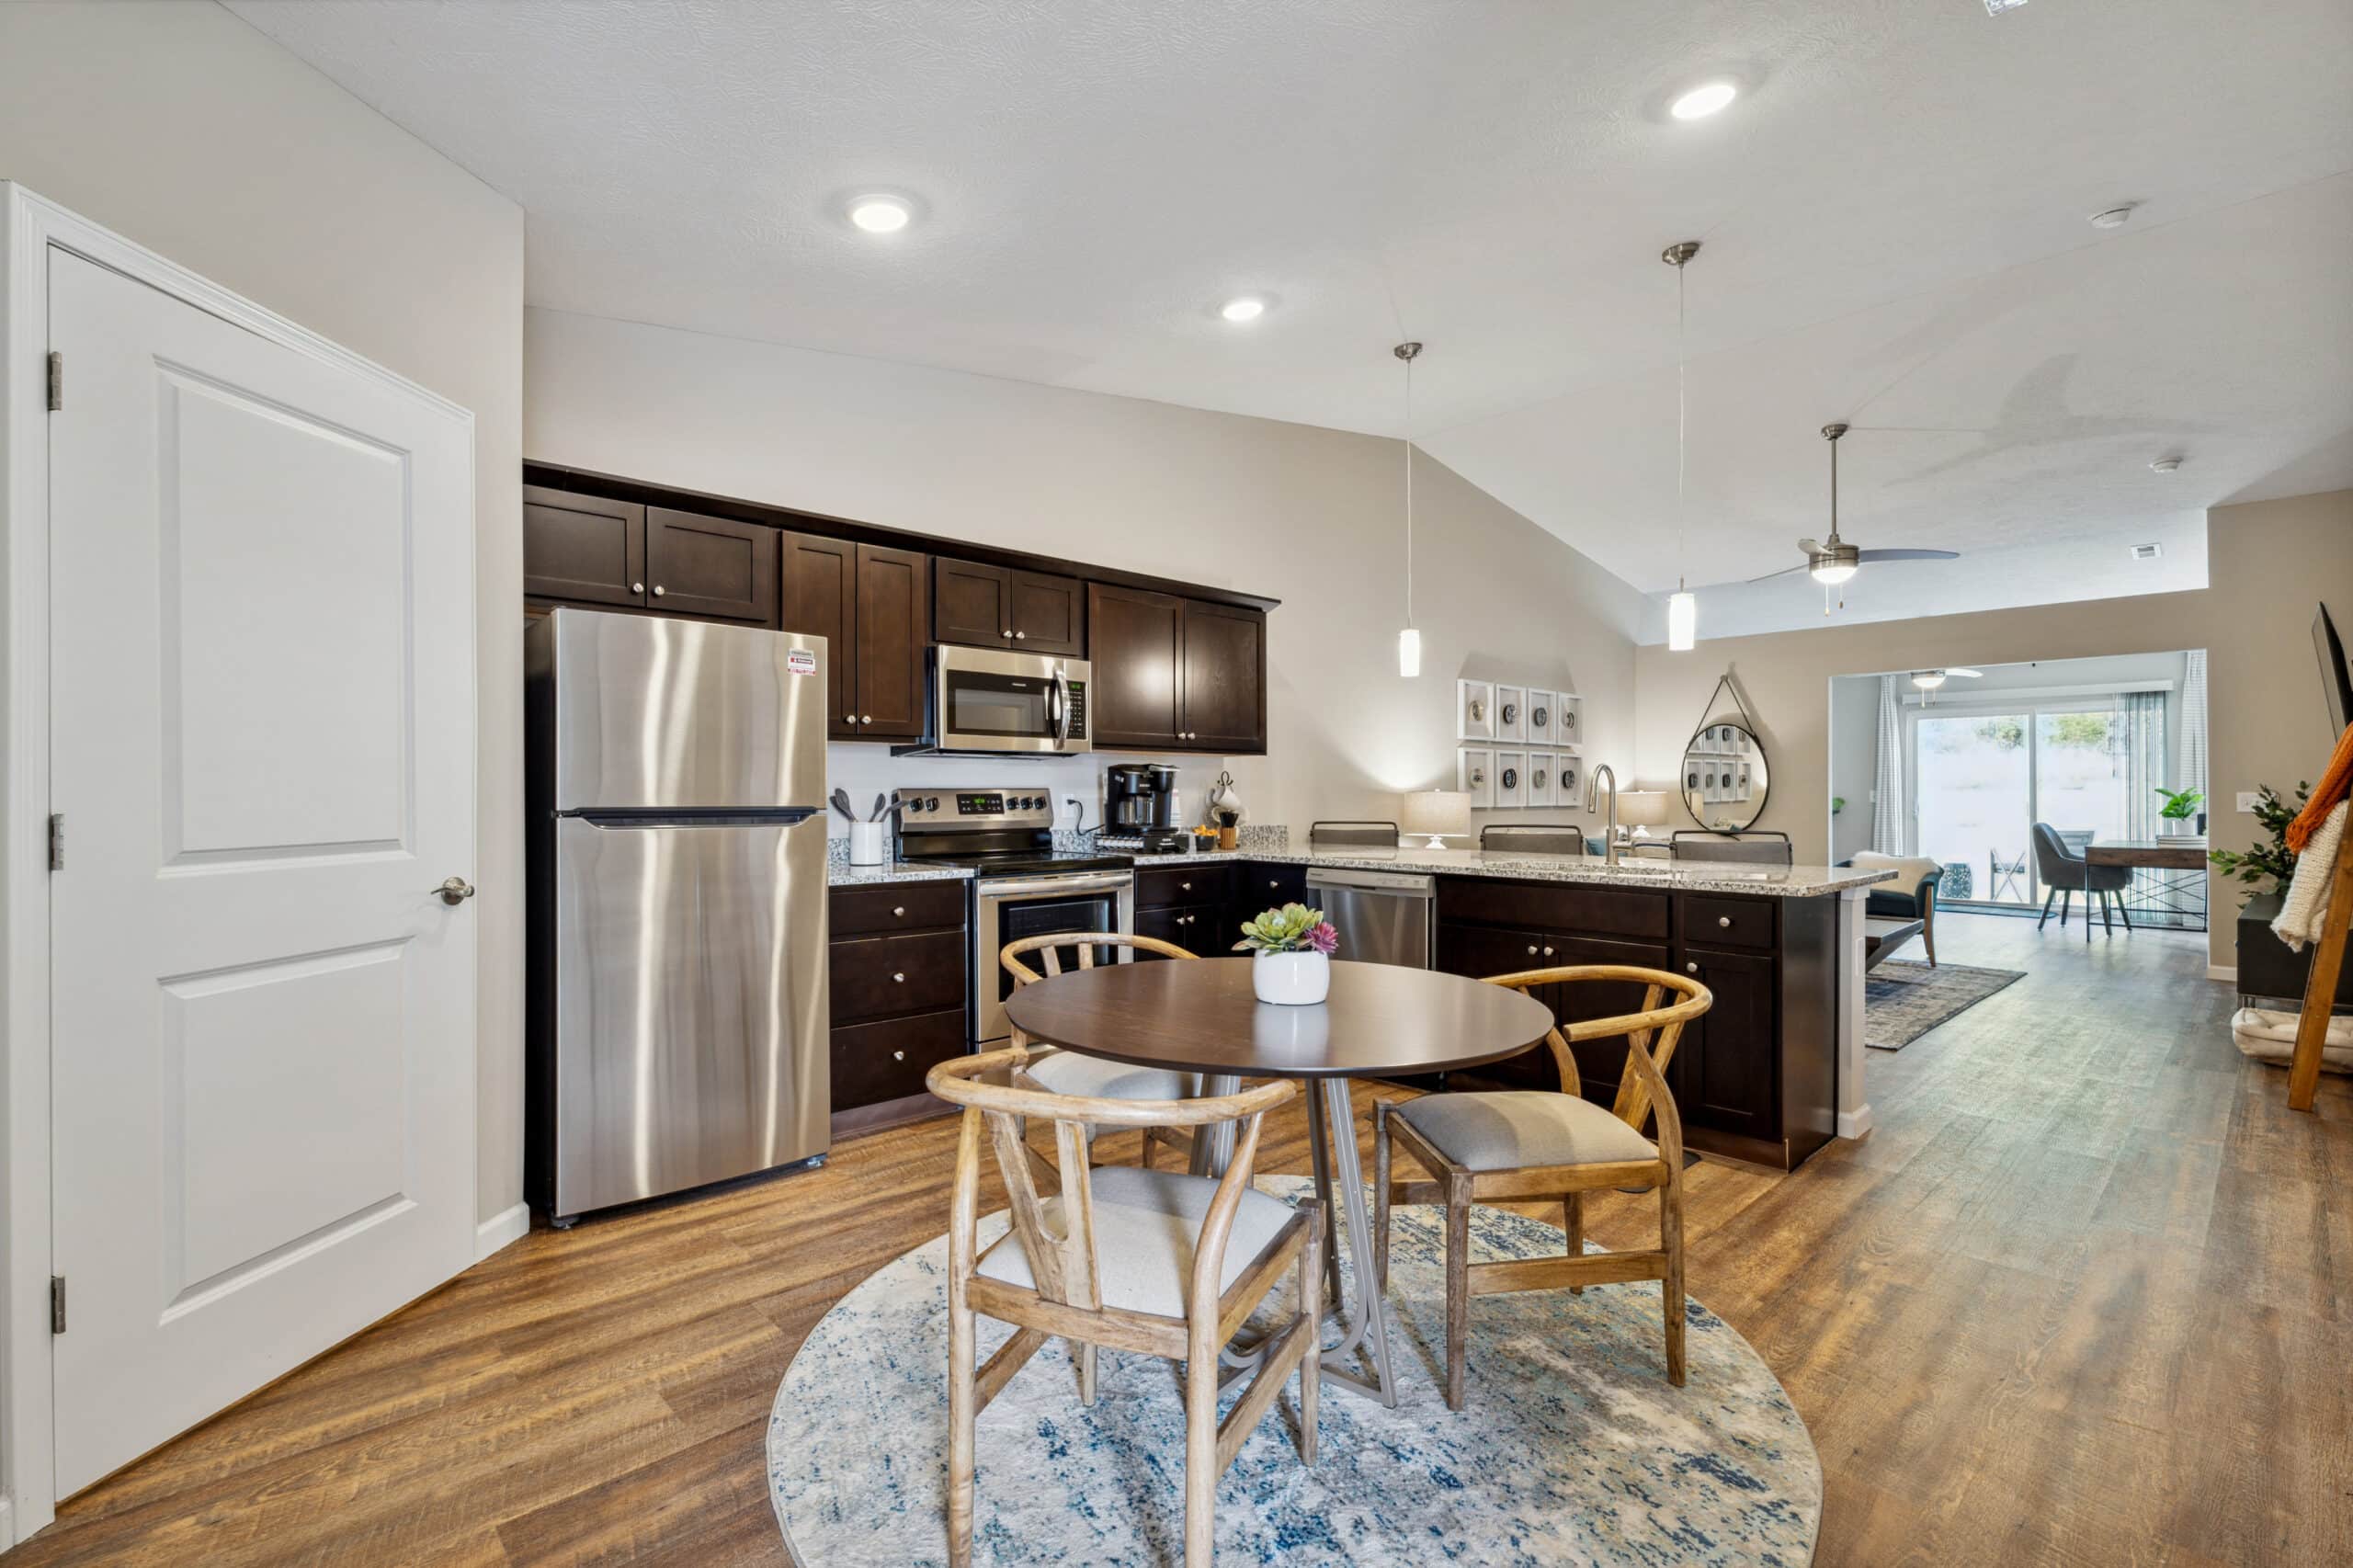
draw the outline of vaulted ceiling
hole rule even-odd
[[[2233,498],[2353,484],[2353,14],[2344,0],[2267,0],[2260,19],[2211,0],[2038,0],[1993,17],[1979,0],[1705,0],[1671,6],[1538,6],[1520,0],[1088,0],[374,4],[367,0],[230,0],[231,8],[528,210],[529,295],[534,305],[1387,435],[1409,430],[1393,341],[1421,338],[1410,430],[1433,454],[1644,590],[1736,581],[1796,562],[1793,540],[1825,525],[1824,421],[1848,419],[1844,521],[1858,543],[1959,548],[1961,562],[1886,568],[1857,612],[1909,614],[2202,583],[2202,508]],[[1675,507],[1675,278],[1658,251],[1685,237],[1704,241],[1688,273],[1691,453],[1682,528]],[[1820,619],[1802,580],[1702,596],[1744,631]],[[842,221],[845,197],[878,186],[913,194],[919,221],[880,241]],[[1745,89],[1722,114],[1682,123],[1665,106],[1685,86],[1722,75]],[[1243,292],[1274,301],[1256,324],[1229,324],[1216,307]],[[2096,230],[2088,214],[2130,201],[2128,223]],[[2157,563],[2131,562],[2130,544],[2166,542]]]

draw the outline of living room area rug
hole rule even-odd
[[[2026,971],[1946,964],[1933,968],[1920,961],[1888,960],[1865,974],[1864,1043],[1873,1050],[1899,1051],[1923,1035],[2024,977]]]

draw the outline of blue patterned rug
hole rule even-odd
[[[1389,1309],[1402,1397],[1395,1411],[1329,1386],[1321,1401],[1319,1463],[1310,1470],[1296,1456],[1294,1382],[1246,1442],[1217,1491],[1217,1546],[1221,1564],[1806,1564],[1821,1517],[1821,1470],[1810,1436],[1775,1377],[1741,1336],[1696,1301],[1688,1303],[1688,1386],[1665,1382],[1655,1283],[1476,1298],[1472,1305],[1465,1411],[1450,1414],[1442,1399],[1444,1297],[1440,1210],[1418,1207],[1396,1211]],[[788,1547],[801,1568],[926,1568],[945,1562],[945,1236],[883,1267],[827,1312],[797,1353],[777,1394],[767,1441],[770,1488]],[[1051,1341],[979,1418],[975,1562],[983,1566],[1157,1564],[1180,1562],[1184,1449],[1181,1393],[1168,1362],[1102,1350],[1097,1405],[1083,1407],[1062,1342]],[[1559,1229],[1484,1207],[1472,1218],[1474,1257],[1557,1255]],[[978,1348],[983,1360],[1010,1331],[983,1316]],[[1295,1201],[1304,1178],[1262,1177],[1263,1189]],[[1006,1227],[1000,1215],[982,1221],[983,1244]]]

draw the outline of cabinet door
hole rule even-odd
[[[1770,955],[1688,949],[1681,955],[1686,968],[1714,994],[1711,1010],[1687,1026],[1669,1070],[1669,1082],[1687,1124],[1778,1142],[1782,1136],[1779,1117],[1779,1082],[1775,1017],[1775,960]]]
[[[1007,574],[1010,623],[1014,631],[1013,645],[1022,651],[1056,656],[1083,657],[1086,654],[1085,585],[1076,578],[1015,571]]]
[[[857,596],[856,546],[841,540],[787,533],[779,538],[782,556],[779,626],[783,630],[827,638],[828,734],[835,739],[857,739],[857,652],[855,639]]]
[[[924,731],[926,653],[929,626],[929,560],[924,554],[860,543],[857,548],[856,666],[857,736],[861,739],[921,739]]]
[[[1622,941],[1577,934],[1547,933],[1541,942],[1548,950],[1540,960],[1547,966],[1586,965],[1626,965],[1665,971],[1673,960],[1666,946]],[[1543,988],[1541,997],[1563,1023],[1640,1012],[1646,990],[1640,983],[1614,981],[1571,982]],[[1623,1035],[1574,1042],[1571,1048],[1577,1063],[1584,1097],[1604,1106],[1614,1106],[1625,1067],[1627,1047]]]
[[[645,603],[646,513],[642,506],[529,485],[523,489],[525,595],[583,604],[636,606]]]
[[[1184,905],[1137,910],[1132,920],[1135,935],[1152,937],[1181,947],[1186,947],[1186,925],[1182,918],[1188,912]],[[1163,955],[1139,950],[1135,954],[1137,961],[1165,961]]]
[[[1014,645],[1015,620],[1011,600],[1011,574],[1002,568],[943,558],[934,558],[933,638],[942,643],[1007,648]]]
[[[1178,693],[1185,601],[1169,595],[1097,584],[1088,585],[1087,615],[1090,630],[1094,743],[1098,749],[1172,750],[1178,746]]]
[[[714,617],[773,628],[777,623],[779,532],[770,527],[652,507],[645,517],[647,602],[675,614]]]
[[[1183,617],[1180,739],[1186,748],[1228,754],[1262,754],[1266,747],[1265,689],[1265,617],[1263,611],[1197,601],[1186,601]]]
[[[1480,979],[1542,966],[1552,961],[1541,956],[1546,937],[1534,932],[1441,922],[1438,927],[1435,967],[1441,971]],[[1462,1070],[1461,1077],[1513,1089],[1558,1090],[1560,1078],[1549,1047],[1540,1042],[1534,1049],[1500,1062]],[[1465,1081],[1458,1086],[1474,1087],[1478,1085]],[[1540,993],[1539,1000],[1551,1000]]]

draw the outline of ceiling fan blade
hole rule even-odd
[[[1755,584],[1771,580],[1792,574],[1810,570],[1810,562],[1802,562],[1745,581],[1751,584]]]
[[[1949,667],[1945,672],[1949,676],[1963,678],[1981,678],[1983,672],[1974,668],[1960,667]]]
[[[1818,541],[1811,538],[1804,538],[1797,541],[1797,549],[1810,556],[1819,551],[1820,548]]]
[[[1890,549],[1865,549],[1859,552],[1859,562],[1866,562],[1907,560],[1947,560],[1959,558],[1960,552],[1947,550],[1893,548]]]

